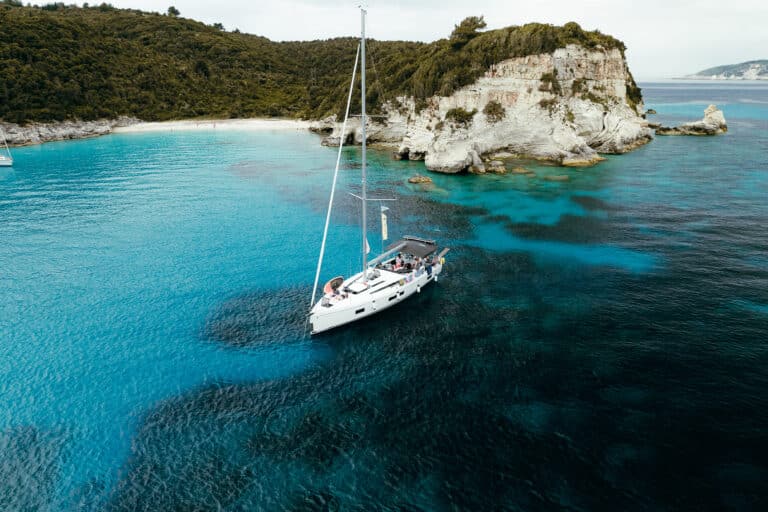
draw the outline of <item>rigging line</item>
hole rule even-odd
[[[369,55],[374,73],[375,77],[376,85],[378,89],[381,100],[377,101],[378,105],[377,106],[381,108],[385,100],[385,94],[383,89],[381,80],[380,79],[376,68],[374,59],[373,54],[373,47],[376,45],[371,44]]]
[[[346,128],[351,102],[360,53],[360,45],[358,45],[349,92],[344,119],[340,136],[338,154],[334,173],[330,198],[329,203],[318,262],[313,288],[310,309],[314,305],[318,283],[322,265],[330,220],[335,190],[343,147],[346,132]]]

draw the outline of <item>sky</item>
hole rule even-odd
[[[696,0],[546,0],[525,2],[508,0],[368,0],[367,36],[382,40],[432,41],[448,36],[456,24],[468,16],[484,16],[489,29],[534,22],[560,25],[574,20],[585,29],[598,29],[625,42],[630,69],[639,82],[683,76],[714,66],[768,58],[768,3],[764,0]],[[167,4],[153,0],[111,0],[113,6],[165,13],[172,4],[182,15],[208,24],[221,23],[226,29],[264,36],[274,41],[322,39],[359,34],[358,0],[168,0]]]

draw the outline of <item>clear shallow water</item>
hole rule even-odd
[[[400,198],[390,212],[390,232],[429,235],[452,247],[445,278],[411,302],[368,321],[309,341],[302,333],[335,152],[305,133],[170,133],[121,135],[14,150],[17,166],[0,177],[0,508],[33,510],[310,509],[557,509],[762,509],[768,502],[768,393],[768,157],[768,87],[701,84],[645,84],[646,102],[666,124],[699,118],[709,102],[723,107],[731,131],[717,138],[662,137],[632,154],[613,157],[594,169],[568,170],[530,165],[538,175],[569,173],[565,184],[520,176],[435,176],[433,189],[406,184],[406,177],[424,170],[420,163],[391,161],[383,152],[372,156],[373,193]],[[358,205],[341,193],[333,223],[326,276],[348,273],[356,267]],[[356,150],[347,151],[340,190],[356,190],[358,163]]]

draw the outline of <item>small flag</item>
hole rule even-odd
[[[369,254],[370,252],[370,247],[366,236],[365,243],[365,250],[366,254]]]
[[[388,235],[387,218],[386,214],[382,211],[381,216],[382,238],[382,240],[386,240],[388,239]]]
[[[380,205],[381,216],[382,234],[382,241],[387,240],[388,238],[388,234],[387,217],[384,212],[388,211],[390,209],[384,205]]]

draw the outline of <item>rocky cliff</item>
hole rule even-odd
[[[38,144],[51,141],[86,138],[109,134],[115,127],[131,125],[139,121],[133,118],[122,117],[114,120],[80,121],[68,121],[48,123],[32,123],[22,126],[11,123],[0,123],[0,127],[9,145],[16,146]]]
[[[465,170],[483,172],[486,161],[496,152],[503,151],[514,155],[548,160],[571,166],[591,165],[601,160],[599,153],[624,153],[648,142],[653,135],[641,114],[643,107],[625,60],[620,49],[588,48],[572,44],[553,52],[510,59],[492,66],[481,78],[446,97],[434,96],[421,103],[410,97],[400,97],[384,105],[385,119],[369,119],[369,141],[398,144],[397,157],[424,160],[428,170],[453,173]],[[316,131],[332,131],[326,142],[338,142],[340,124],[333,119],[316,123]],[[360,140],[360,122],[352,119],[351,135],[356,141]]]

